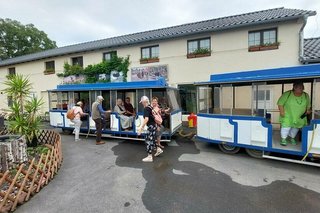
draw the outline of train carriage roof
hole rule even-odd
[[[228,73],[220,74],[212,74],[210,77],[210,81],[206,82],[202,82],[196,83],[197,85],[214,84],[240,83],[259,82],[285,80],[320,78],[320,64],[313,65],[305,65],[290,67],[286,67],[267,69],[260,70],[244,71]]]
[[[126,82],[102,83],[98,83],[86,84],[87,83],[81,84],[69,84],[57,85],[57,89],[51,90],[49,91],[82,91],[103,90],[124,90],[137,89],[158,88],[169,88],[168,84],[166,83],[165,79],[161,78],[160,79],[151,81],[146,81]]]

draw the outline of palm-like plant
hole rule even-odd
[[[4,91],[7,95],[11,96],[13,100],[19,104],[20,109],[19,109],[22,114],[24,111],[24,107],[23,105],[25,98],[29,96],[32,88],[32,85],[28,77],[24,77],[23,75],[18,74],[16,75],[11,75],[7,76],[7,81],[4,82],[4,86],[5,84],[7,87]]]
[[[38,114],[40,107],[45,103],[40,99],[36,97],[31,97],[30,92],[32,88],[32,85],[28,78],[21,75],[10,75],[4,83],[8,87],[4,91],[7,95],[12,96],[13,100],[13,104],[10,108],[12,113],[11,117],[9,121],[9,128],[12,132],[21,134],[26,136],[27,140],[28,146],[37,146],[37,135],[39,131],[40,127],[40,118]]]

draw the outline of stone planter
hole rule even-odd
[[[26,162],[28,158],[27,157],[26,149],[27,145],[26,144],[26,140],[24,136],[20,137],[20,136],[7,135],[4,135],[0,136],[0,155],[1,153],[0,162],[0,171],[5,171],[9,169],[12,169],[15,164],[18,164]]]

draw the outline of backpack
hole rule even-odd
[[[153,107],[150,106],[151,111],[152,109],[152,114],[154,119],[156,123],[156,124],[161,125],[163,121],[162,117],[160,113],[155,111],[153,108]]]
[[[68,110],[66,116],[68,119],[73,120],[75,117],[74,109],[72,108]]]

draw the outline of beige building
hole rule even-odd
[[[181,88],[182,107],[187,112],[196,111],[195,105],[196,92],[192,82],[209,81],[210,74],[217,73],[299,65],[304,61],[303,38],[303,30],[308,17],[315,15],[316,11],[311,11],[281,8],[267,10],[209,20],[127,35],[58,48],[37,53],[0,61],[0,81],[3,82],[8,74],[20,73],[29,76],[34,86],[34,94],[48,100],[47,90],[56,88],[57,84],[61,84],[62,80],[55,74],[63,72],[63,66],[65,62],[72,64],[79,64],[84,67],[101,62],[104,59],[108,60],[113,53],[119,56],[130,56],[130,67],[127,81],[131,81],[131,68],[151,67],[165,65],[169,84]],[[0,97],[0,108],[8,108],[8,97],[1,92]],[[47,69],[54,69],[54,74],[43,73]],[[43,112],[48,111],[48,103],[43,108]],[[0,91],[4,85],[0,84]]]

